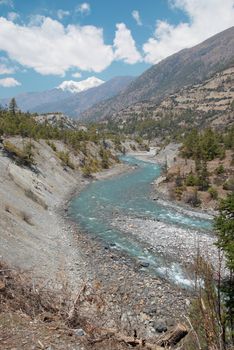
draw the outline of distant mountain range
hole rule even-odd
[[[102,101],[88,110],[84,111],[80,116],[83,120],[102,120],[108,118],[114,117],[116,113],[120,113],[126,108],[140,102],[151,101],[158,103],[171,94],[178,92],[181,88],[198,84],[211,77],[217,72],[221,71],[234,65],[234,27],[232,27],[212,37],[200,44],[192,48],[185,49],[167,58],[153,66],[133,81],[124,92],[122,92],[106,101]]]
[[[41,92],[32,92],[20,94],[15,96],[18,107],[23,111],[42,113],[55,112],[60,112],[76,119],[78,119],[81,112],[89,108],[95,104],[116,95],[126,88],[132,82],[134,78],[129,76],[119,76],[121,77],[116,77],[106,82],[95,77],[91,77],[85,80],[76,82],[77,81],[65,81],[57,87],[53,89]],[[10,98],[6,99],[0,99],[0,104],[4,106],[8,105]]]

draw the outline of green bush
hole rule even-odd
[[[4,149],[9,155],[11,157],[16,161],[16,163],[20,165],[31,166],[35,164],[33,149],[33,147],[32,143],[29,142],[24,145],[22,150],[16,146],[12,143],[10,141],[6,140],[3,144],[4,145]]]
[[[87,165],[85,165],[82,169],[83,175],[86,177],[91,177],[92,176],[92,172],[90,167]]]
[[[232,179],[228,179],[225,183],[224,182],[223,189],[229,191],[234,191],[234,178],[230,178]]]
[[[192,173],[191,173],[186,177],[185,181],[185,185],[188,186],[197,186],[198,184],[198,178]]]
[[[218,192],[217,191],[214,187],[210,187],[208,190],[209,195],[210,193],[211,198],[217,200],[218,198]]]
[[[46,142],[51,148],[55,153],[57,150],[57,148],[54,142],[47,140]]]
[[[58,158],[62,161],[62,165],[65,166],[67,166],[71,168],[71,169],[75,169],[75,167],[73,163],[71,162],[70,157],[68,152],[62,151],[61,151],[57,152],[57,154]]]
[[[217,175],[220,175],[224,173],[225,171],[223,164],[220,164],[216,169],[215,171]]]

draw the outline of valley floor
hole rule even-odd
[[[36,142],[38,173],[17,166],[2,153],[0,153],[0,173],[1,177],[0,190],[1,201],[0,206],[1,238],[0,253],[1,259],[13,267],[18,267],[28,271],[33,278],[39,278],[49,285],[56,282],[71,285],[74,294],[84,283],[90,295],[95,295],[96,301],[84,302],[79,311],[90,323],[95,322],[95,326],[112,328],[116,326],[127,334],[132,334],[133,329],[137,329],[138,335],[148,338],[157,336],[162,329],[169,329],[179,321],[186,321],[184,317],[190,303],[191,293],[187,290],[171,284],[167,281],[148,274],[137,262],[122,254],[113,247],[107,246],[100,241],[80,231],[76,224],[71,221],[67,214],[67,207],[72,195],[76,194],[88,184],[89,180],[83,178],[81,174],[71,169],[63,169],[48,145],[44,141]],[[95,176],[100,179],[119,174],[125,171],[132,171],[129,166],[120,164]],[[44,348],[60,349],[55,340],[43,339]],[[33,331],[27,335],[31,347],[33,338],[37,345],[41,335]],[[0,332],[6,332],[9,326],[7,319],[4,325],[0,318]],[[23,344],[23,339],[17,338],[21,349],[32,349]],[[10,343],[3,349],[12,349],[14,343]],[[55,146],[63,148],[59,143]],[[144,158],[143,152],[140,156]]]

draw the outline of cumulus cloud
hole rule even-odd
[[[6,78],[0,79],[0,86],[5,87],[14,87],[19,86],[22,84],[14,78],[10,77],[8,77]]]
[[[91,11],[90,4],[86,2],[83,3],[77,6],[76,11],[77,12],[81,13],[83,15],[88,15],[90,12]]]
[[[8,74],[12,74],[16,71],[15,70],[13,67],[9,67],[2,63],[0,63],[0,75]]]
[[[71,25],[65,27],[59,22],[48,17],[40,17],[39,24],[35,25],[34,23],[27,26],[14,23],[0,16],[0,50],[4,51],[8,54],[9,58],[16,61],[25,67],[32,68],[39,73],[45,75],[51,74],[56,75],[64,75],[66,71],[72,68],[89,71],[100,72],[110,65],[114,58],[112,47],[109,45],[105,45],[103,38],[103,29],[90,25],[85,26]]]
[[[71,75],[75,78],[81,78],[81,76],[82,76],[80,72],[76,72]]]
[[[133,10],[132,12],[132,16],[136,22],[138,26],[142,26],[142,23],[139,11],[137,10]]]
[[[16,68],[17,67],[13,67],[8,64],[10,64],[7,58],[3,57],[0,57],[0,75],[11,74],[12,74],[15,72]]]
[[[136,63],[141,61],[141,55],[138,51],[134,40],[131,34],[131,32],[126,26],[124,23],[120,23],[116,25],[117,29],[115,36],[114,42],[115,54],[115,59],[120,60],[122,60],[127,63],[132,64]]]
[[[143,46],[143,50],[145,54],[145,58],[146,62],[155,64],[166,57],[184,48],[191,47],[201,42],[211,36],[234,25],[234,0],[170,0],[171,6],[184,12],[188,17],[188,22],[182,22],[177,25],[173,25],[165,21],[157,21],[154,36],[150,38]]]
[[[57,11],[57,15],[60,20],[61,20],[65,17],[70,15],[70,12],[65,10],[60,9]]]

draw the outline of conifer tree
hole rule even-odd
[[[8,108],[11,115],[15,115],[17,111],[18,108],[15,98],[12,98],[9,103],[9,104]]]

